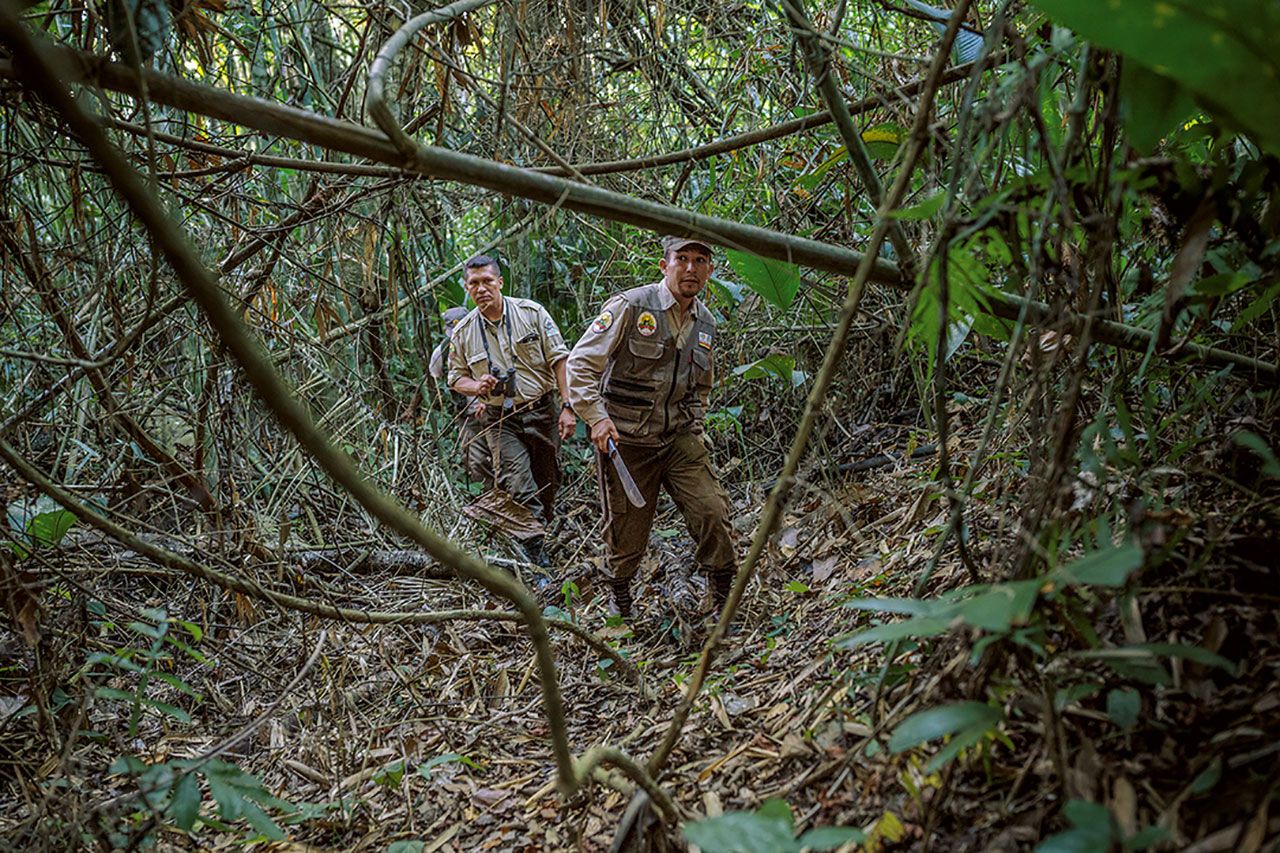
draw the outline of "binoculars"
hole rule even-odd
[[[513,398],[516,390],[515,385],[517,368],[513,366],[504,371],[499,369],[491,362],[490,373],[498,380],[490,395],[503,397],[503,409],[509,409],[514,406]]]

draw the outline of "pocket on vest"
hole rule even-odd
[[[605,398],[605,404],[607,413],[614,422],[619,431],[623,433],[634,433],[645,424],[653,410],[653,402],[645,400],[606,393]]]
[[[632,356],[640,359],[651,360],[661,359],[666,348],[664,342],[647,340],[637,335],[632,335],[628,341],[628,348]]]

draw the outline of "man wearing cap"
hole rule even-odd
[[[546,525],[551,522],[559,475],[556,457],[560,441],[571,436],[577,420],[568,403],[565,364],[568,349],[557,326],[543,306],[531,300],[501,295],[503,280],[496,260],[486,255],[476,255],[464,263],[464,287],[477,306],[460,321],[453,332],[448,362],[448,383],[452,390],[483,402],[475,416],[476,434],[464,451],[464,459],[473,477],[489,485],[495,483]],[[540,566],[548,566],[542,535],[522,542],[531,559]]]
[[[450,339],[457,323],[468,314],[467,309],[462,307],[450,307],[443,312],[442,316],[445,339],[434,348],[430,357],[428,370],[429,374],[433,379],[440,380],[444,379],[447,368],[448,356],[450,349]]]
[[[607,571],[619,614],[630,617],[632,604],[630,584],[647,546],[660,486],[671,496],[684,517],[696,544],[695,561],[708,579],[714,605],[721,608],[732,585],[736,562],[729,521],[729,501],[712,468],[702,434],[712,380],[715,321],[698,297],[713,271],[711,247],[699,240],[669,237],[663,239],[664,255],[658,265],[664,277],[658,282],[630,289],[611,298],[568,357],[569,396],[575,410],[591,426],[591,439],[600,453],[597,460],[605,523]],[[612,439],[644,499],[644,507],[631,505],[614,468],[605,460]]]

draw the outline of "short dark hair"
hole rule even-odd
[[[477,254],[468,259],[463,266],[464,281],[468,280],[470,271],[489,267],[493,267],[496,274],[501,277],[501,269],[497,260],[489,255],[483,254]]]

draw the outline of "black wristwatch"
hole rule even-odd
[[[566,401],[562,405],[562,409],[572,412],[573,411],[573,407],[571,403]]]

